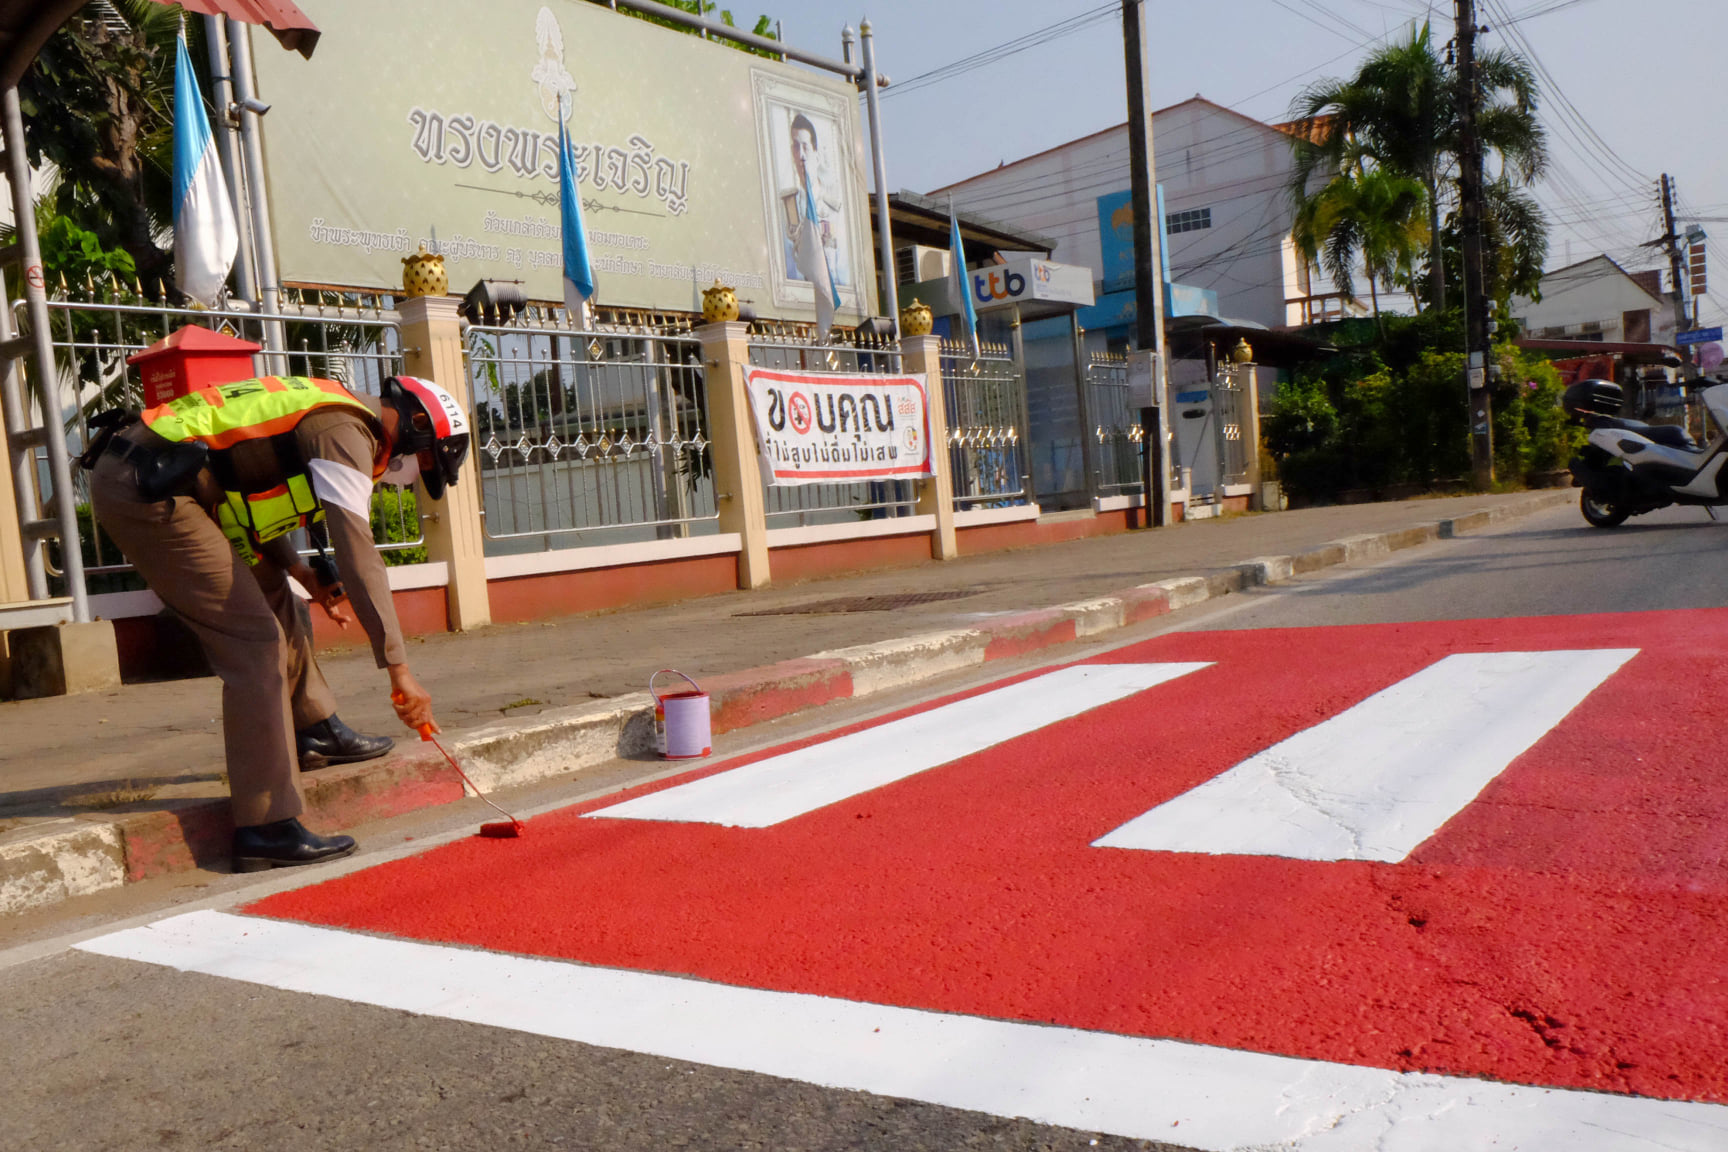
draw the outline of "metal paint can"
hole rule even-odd
[[[663,669],[650,676],[649,690],[655,701],[654,727],[657,752],[665,759],[683,759],[704,757],[712,752],[710,698],[692,678],[677,670]],[[662,675],[678,676],[689,685],[689,690],[663,694],[655,689],[655,679]]]

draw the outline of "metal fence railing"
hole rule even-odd
[[[1088,409],[1093,421],[1091,432],[1097,445],[1094,461],[1094,494],[1108,496],[1144,493],[1141,457],[1145,435],[1139,412],[1130,405],[1126,356],[1110,353],[1092,353],[1087,368]]]
[[[906,481],[765,486],[765,509],[769,529],[913,515],[917,499],[915,483]],[[815,344],[801,327],[758,323],[754,325],[748,342],[751,365],[813,374],[898,373],[902,366],[901,355],[894,344],[877,342],[858,332],[845,344]]]
[[[676,537],[718,530],[701,344],[686,330],[601,324],[592,332],[563,326],[535,311],[525,324],[471,327],[467,335],[467,356],[474,408],[474,446],[488,554],[550,549],[561,536],[564,546]]]
[[[254,370],[260,374],[313,376],[338,380],[356,392],[377,394],[383,379],[402,370],[402,356],[397,317],[378,296],[290,289],[279,313],[264,315],[237,302],[214,310],[179,308],[150,301],[136,289],[112,280],[71,289],[62,283],[48,300],[52,344],[63,396],[77,396],[77,410],[68,419],[67,437],[73,453],[87,441],[87,417],[110,407],[142,407],[143,391],[138,369],[127,366],[126,359],[188,323],[262,344],[268,328],[281,335],[285,352],[254,354]],[[92,591],[110,591],[139,586],[130,565],[88,516],[88,475],[74,466],[86,574]],[[373,500],[374,539],[392,561],[421,559],[422,531],[414,500],[382,487]]]
[[[1005,346],[984,344],[976,360],[965,346],[944,339],[940,356],[946,408],[955,508],[960,511],[1028,503],[1029,499],[1028,462],[1025,449],[1027,428],[1024,373]]]
[[[1221,365],[1212,385],[1220,485],[1242,484],[1248,479],[1250,445],[1245,430],[1250,422],[1247,389],[1254,386],[1253,368],[1245,365]]]

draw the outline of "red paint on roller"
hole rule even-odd
[[[501,855],[473,839],[261,901],[252,911],[316,923],[785,991],[1223,1046],[1334,1062],[1728,1103],[1728,788],[1714,719],[1728,695],[1728,610],[1244,632],[1177,633],[1110,654],[1110,662],[1210,660],[1215,666],[920,775],[764,830],[580,817],[620,796],[538,818],[535,837]],[[1607,647],[1643,650],[1401,864],[1101,850],[1089,844],[1133,817],[1454,652]],[[641,790],[665,787],[743,763],[737,760]],[[511,915],[497,916],[497,892],[511,893]]]

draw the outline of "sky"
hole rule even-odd
[[[1664,171],[1674,178],[1682,217],[1706,218],[1713,290],[1703,305],[1705,323],[1721,323],[1728,305],[1728,158],[1723,139],[1728,103],[1728,4],[1721,0],[1477,0],[1482,47],[1507,47],[1533,58],[1544,75],[1539,116],[1548,130],[1552,170],[1533,190],[1550,220],[1550,269],[1606,252],[1632,270],[1666,265],[1661,252],[1639,246],[1662,232],[1657,180]],[[779,20],[789,44],[839,57],[841,27],[869,18],[875,34],[878,68],[899,83],[1068,19],[1080,29],[953,78],[883,93],[884,133],[890,187],[929,190],[1121,122],[1127,118],[1119,6],[1098,0],[796,0],[762,0],[760,9],[731,3],[740,24],[749,24],[759,10]],[[1281,121],[1303,86],[1325,77],[1345,77],[1384,38],[1407,35],[1412,21],[1433,19],[1437,44],[1452,38],[1453,5],[1406,0],[1245,0],[1201,5],[1148,0],[1147,8],[1157,42],[1151,103],[1157,109],[1199,95],[1261,120]]]

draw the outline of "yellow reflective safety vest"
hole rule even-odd
[[[382,445],[384,432],[376,414],[339,383],[321,378],[267,377],[239,381],[195,392],[142,412],[142,420],[154,433],[174,442],[200,441],[211,449],[211,468],[224,492],[216,516],[224,533],[250,565],[259,562],[255,546],[322,519],[324,512],[313,492],[310,474],[293,437],[301,420],[314,411],[335,406],[351,408],[362,417]],[[236,482],[228,453],[238,444],[267,440],[280,466],[279,483],[260,490],[243,490]],[[374,480],[382,474],[387,459],[374,460]]]

